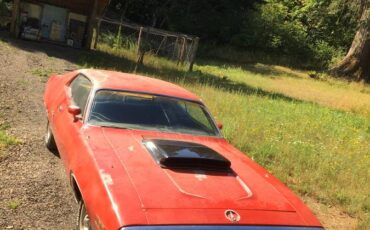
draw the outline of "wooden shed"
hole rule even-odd
[[[47,41],[66,45],[78,48],[83,47],[90,48],[94,37],[94,33],[96,25],[96,18],[103,14],[110,0],[29,0],[25,1],[21,0],[14,0],[12,12],[11,31],[14,35],[25,39]]]

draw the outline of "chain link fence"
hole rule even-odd
[[[137,24],[103,18],[98,18],[97,34],[94,47],[96,48],[96,43],[103,43],[115,48],[122,48],[132,50],[138,53],[138,64],[142,64],[143,59],[145,54],[148,53],[167,58],[171,60],[176,61],[178,65],[188,65],[191,72],[194,63],[199,42],[199,38],[194,36],[162,30],[150,27],[145,27]]]

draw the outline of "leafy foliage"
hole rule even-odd
[[[260,2],[260,0],[247,1],[243,0],[235,0],[231,1],[223,0],[204,0],[200,1],[194,0],[169,0],[165,1],[157,0],[112,0],[108,17],[118,19],[122,17],[130,21],[159,28],[191,34],[199,36],[203,39],[218,42],[229,42],[231,35],[239,33],[241,27],[240,23],[243,19],[245,12],[253,6],[253,3]]]
[[[240,50],[257,51],[268,53],[286,55],[299,60],[307,67],[326,68],[349,48],[357,28],[360,11],[359,0],[255,0],[251,1],[239,0],[228,1],[224,0],[169,0],[165,1],[155,0],[113,0],[110,9],[109,17],[121,18],[150,26],[196,35],[201,38],[201,45],[205,44],[216,47],[223,46],[234,46]]]
[[[340,0],[310,0],[300,1],[296,0],[292,1],[284,0],[268,0],[263,4],[257,5],[256,10],[252,10],[248,12],[249,17],[245,18],[242,33],[235,35],[232,41],[233,45],[244,47],[249,49],[268,50],[277,53],[287,54],[302,59],[304,62],[319,68],[325,68],[330,64],[332,59],[343,53],[351,44],[356,28],[359,11],[356,1]]]

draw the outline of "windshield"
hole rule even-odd
[[[203,105],[194,102],[168,97],[111,90],[99,90],[96,94],[92,104],[91,111],[88,120],[91,124],[102,126],[125,128],[153,130],[191,134],[213,136],[218,136],[219,133],[213,121]]]

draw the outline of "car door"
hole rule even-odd
[[[65,96],[60,102],[57,107],[54,118],[54,126],[57,131],[56,139],[61,158],[64,162],[67,172],[69,172],[71,168],[76,162],[76,154],[82,151],[81,149],[83,145],[83,137],[81,131],[83,124],[83,116],[84,116],[88,101],[88,99],[92,89],[92,84],[90,80],[83,75],[79,73],[65,88]],[[69,113],[68,108],[71,106],[78,106],[81,110],[81,114],[77,116],[72,115],[74,114]]]

